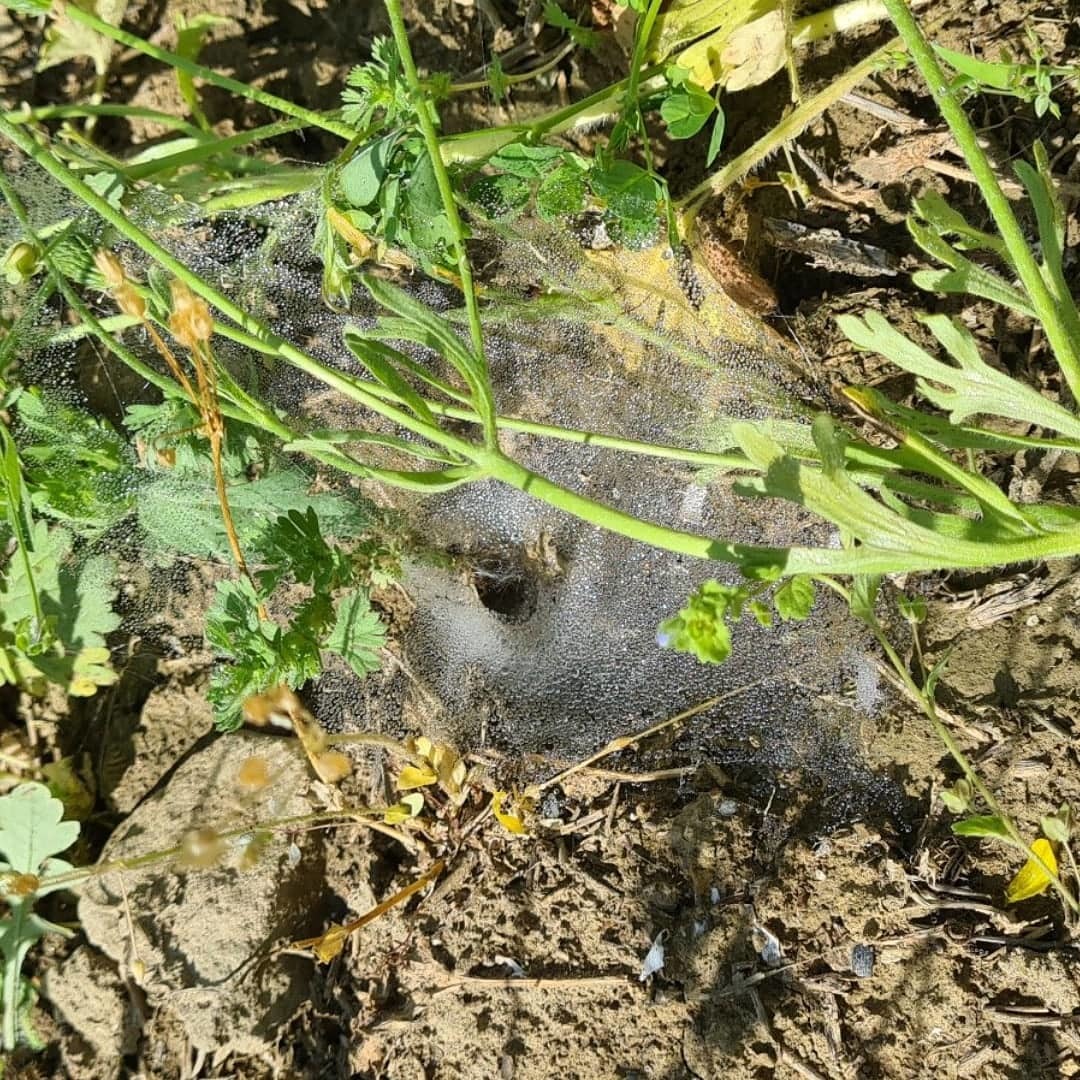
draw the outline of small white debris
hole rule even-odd
[[[713,905],[718,905],[722,897],[719,887],[713,886],[710,891],[710,898]]]
[[[511,978],[525,978],[526,974],[523,968],[516,960],[511,957],[497,954],[492,957],[494,965],[500,965],[509,968],[511,973]]]
[[[735,816],[738,811],[738,805],[736,801],[732,799],[724,799],[717,805],[717,812],[719,816],[727,818]]]
[[[692,929],[694,938],[699,938],[704,935],[708,927],[707,921],[701,920],[694,920]]]
[[[783,960],[781,945],[777,937],[766,928],[756,923],[752,931],[752,939],[754,947],[767,967],[774,968],[780,966]]]
[[[301,860],[301,850],[295,842],[291,842],[287,850],[287,858],[288,864],[291,868],[297,866]]]
[[[657,972],[663,969],[665,960],[665,953],[664,942],[667,936],[667,931],[663,930],[656,937],[642,964],[639,980],[643,982]]]

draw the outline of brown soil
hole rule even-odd
[[[1056,903],[1045,897],[1007,908],[1002,894],[1018,863],[989,844],[957,840],[935,792],[956,776],[941,746],[914,710],[893,698],[879,716],[863,722],[858,743],[875,770],[901,787],[910,814],[904,821],[864,818],[820,831],[822,790],[798,775],[730,775],[706,766],[679,781],[636,782],[580,773],[540,804],[531,834],[516,838],[481,813],[480,798],[432,827],[433,845],[454,855],[430,897],[398,906],[364,928],[328,966],[274,949],[368,910],[407,885],[430,864],[368,829],[309,834],[250,879],[225,870],[128,880],[126,896],[88,889],[77,909],[83,929],[70,944],[49,940],[29,966],[42,995],[34,1016],[46,1049],[14,1058],[10,1076],[143,1077],[566,1078],[984,1078],[1074,1076],[1080,1072],[1078,953]],[[336,797],[311,779],[293,744],[259,733],[214,740],[203,692],[210,658],[194,646],[208,588],[197,570],[184,589],[189,608],[166,615],[181,657],[134,647],[120,686],[68,714],[64,702],[5,701],[0,745],[44,762],[62,754],[85,755],[99,798],[78,859],[133,854],[170,843],[222,796],[215,784],[247,752],[267,757],[287,784],[274,814],[297,813]],[[909,583],[930,601],[923,637],[929,664],[952,650],[941,694],[952,725],[993,789],[1032,836],[1041,817],[1066,802],[1079,808],[1080,584],[1072,566],[1028,566],[985,577],[946,576]],[[842,343],[832,317],[872,305],[896,317],[918,305],[959,308],[914,292],[903,273],[865,280],[843,265],[820,266],[759,239],[766,217],[829,229],[891,253],[904,272],[918,264],[901,215],[912,194],[932,185],[977,215],[971,187],[937,173],[929,143],[844,104],[811,127],[798,146],[822,168],[811,205],[797,209],[777,186],[730,195],[716,212],[779,295],[781,320],[811,356],[822,357],[822,381],[863,381],[903,396],[912,387]],[[345,74],[386,27],[381,5],[307,1],[132,4],[126,25],[169,44],[173,17],[210,9],[226,18],[202,56],[204,63],[316,108],[333,105]],[[527,33],[511,2],[425,0],[408,5],[419,64],[464,76]],[[1053,63],[1076,53],[1075,4],[979,1],[934,7],[944,44],[992,52],[1034,19]],[[1004,162],[1043,137],[1061,175],[1077,179],[1075,88],[1064,88],[1060,122],[991,98],[975,115]],[[78,100],[90,84],[81,64],[33,74],[41,30],[32,19],[0,14],[5,102]],[[172,75],[134,52],[118,54],[106,96],[179,114],[184,109]],[[788,87],[782,78],[729,100],[728,149],[741,151],[784,109]],[[620,52],[610,45],[596,59],[567,62],[559,90],[516,92],[514,118],[549,105],[551,92],[579,96],[619,75]],[[996,324],[981,304],[960,312],[1008,365],[1033,364],[1024,327]],[[873,95],[938,129],[933,109],[912,72],[876,77]],[[819,85],[883,36],[866,32],[838,51],[821,45],[804,64],[804,89]],[[263,112],[208,89],[203,105],[222,133],[267,121]],[[477,93],[444,114],[449,131],[513,118]],[[700,179],[701,140],[671,149],[666,166],[676,191]],[[116,152],[161,134],[148,125],[102,120],[96,137]],[[1073,496],[1078,464],[1064,458],[1045,481],[1061,500]],[[279,144],[283,154],[317,160],[331,150],[315,136]],[[380,764],[344,788],[361,800],[384,781]],[[215,822],[257,820],[251,805],[214,806]],[[488,769],[501,786],[513,786],[520,763],[493,759]],[[642,767],[632,749],[602,763],[615,771]],[[664,965],[644,980],[641,966],[657,941]],[[76,919],[59,897],[50,917]],[[37,746],[13,734],[29,720]]]

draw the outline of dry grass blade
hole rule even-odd
[[[345,924],[332,926],[321,935],[295,942],[294,948],[310,948],[321,962],[327,963],[339,955],[350,935],[376,919],[424,888],[439,876],[445,868],[445,861],[439,860],[420,877],[355,920]]]

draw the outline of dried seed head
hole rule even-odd
[[[41,883],[37,875],[26,873],[19,873],[9,877],[5,884],[6,892],[11,896],[22,898],[34,895]]]
[[[206,828],[189,831],[182,840],[182,851],[179,861],[181,865],[191,868],[209,868],[218,861],[225,849],[225,844],[215,830]]]
[[[253,794],[267,787],[270,782],[270,770],[266,759],[258,756],[251,756],[244,760],[237,773],[236,783],[241,792],[245,794]]]
[[[122,313],[141,320],[145,317],[146,303],[129,280],[121,262],[113,253],[102,249],[95,252],[94,261],[118,307]]]
[[[170,284],[172,304],[172,313],[169,320],[170,329],[178,341],[188,348],[193,350],[200,344],[209,340],[213,332],[213,320],[208,306],[205,301],[195,295],[185,283],[174,279]]]
[[[95,264],[105,281],[108,290],[116,290],[127,283],[127,277],[122,264],[116,255],[101,248],[94,255]]]
[[[312,764],[321,780],[328,784],[336,784],[348,776],[351,771],[351,760],[342,753],[334,751],[325,751],[311,757]]]
[[[255,832],[244,846],[238,862],[238,869],[243,870],[250,870],[256,866],[272,840],[271,834],[264,832]]]

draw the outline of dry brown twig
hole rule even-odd
[[[120,260],[111,252],[100,250],[95,253],[95,263],[120,311],[138,320],[171,373],[200,415],[200,429],[209,442],[217,496],[228,541],[237,569],[256,588],[240,544],[229,500],[223,464],[225,425],[219,402],[216,364],[211,343],[214,325],[209,306],[178,279],[171,282],[172,311],[169,320],[169,328],[176,341],[188,349],[195,376],[194,385],[175,354],[149,319],[145,300],[128,277]],[[269,618],[264,603],[258,602],[258,613],[261,621]]]

